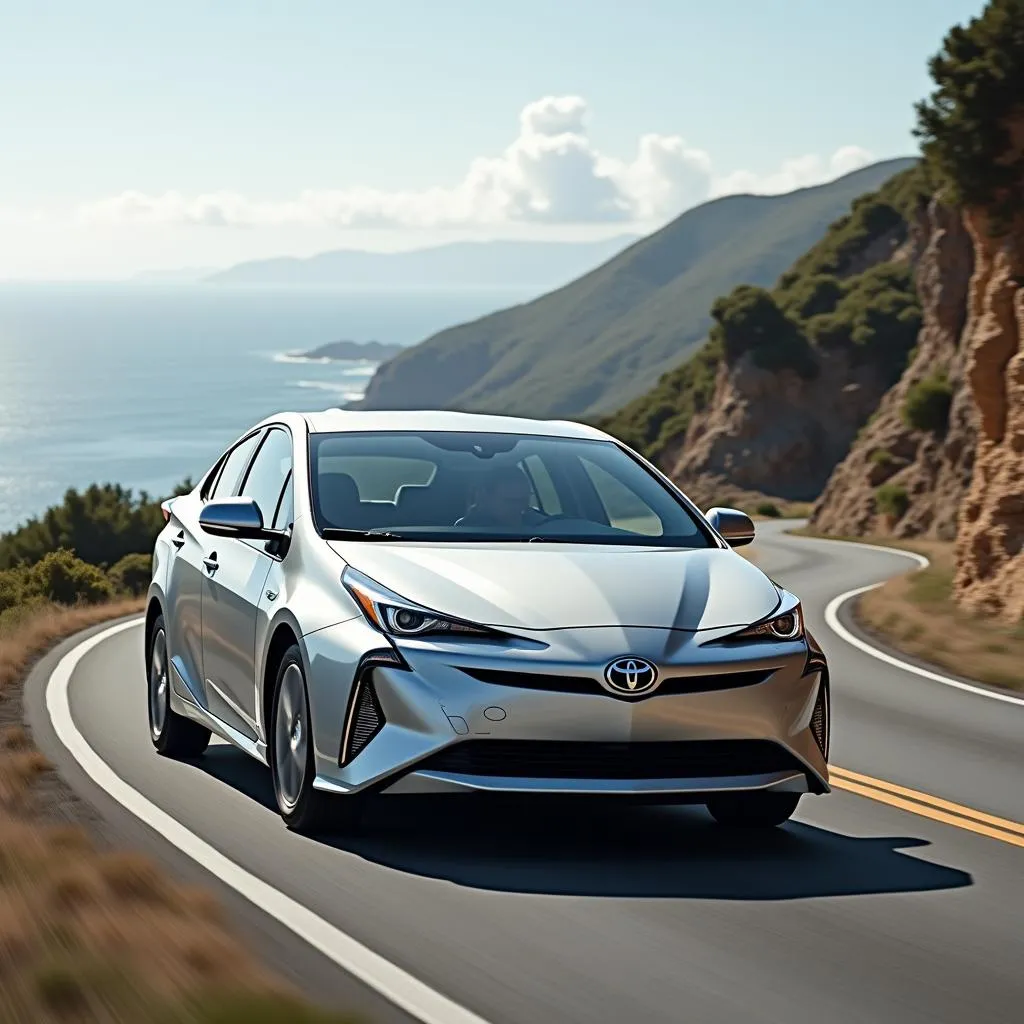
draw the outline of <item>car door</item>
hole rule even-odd
[[[203,680],[202,649],[201,597],[203,581],[203,546],[205,542],[198,524],[198,515],[203,503],[199,496],[185,495],[174,499],[170,506],[169,530],[167,555],[168,565],[165,587],[167,613],[166,624],[168,652],[172,669],[171,684],[177,693],[206,708],[206,698]]]
[[[265,597],[265,584],[276,558],[267,552],[266,542],[209,536],[202,593],[203,662],[207,692],[212,713],[253,740],[258,736],[255,657],[258,610]],[[263,436],[253,459],[234,491],[235,495],[252,498],[260,508],[264,523],[269,527],[273,522],[285,483],[291,469],[291,437],[285,429],[273,426]]]
[[[173,667],[172,684],[178,692],[203,707],[208,707],[208,696],[204,682],[201,601],[205,571],[204,560],[211,539],[199,527],[199,515],[204,503],[216,493],[230,493],[248,464],[260,436],[258,432],[244,439],[218,459],[198,494],[187,494],[174,499],[170,505],[168,566],[166,588],[168,614],[166,624],[170,660]]]

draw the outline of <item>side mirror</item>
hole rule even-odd
[[[755,539],[755,525],[748,515],[741,511],[729,508],[715,507],[707,510],[706,517],[710,524],[732,548],[749,544]]]
[[[199,516],[199,525],[205,532],[215,536],[233,537],[241,539],[270,540],[278,537],[280,532],[264,528],[262,513],[254,500],[243,497],[214,500],[205,505]]]

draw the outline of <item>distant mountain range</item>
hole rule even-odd
[[[613,410],[652,387],[662,373],[686,359],[704,339],[710,323],[709,311],[714,300],[741,283],[769,286],[841,216],[847,214],[854,200],[915,163],[910,157],[876,163],[826,184],[775,196],[736,195],[724,197],[693,208],[657,232],[638,241],[577,280],[535,300],[438,333],[379,367],[359,408],[448,408],[548,417],[591,418]]]
[[[205,277],[213,284],[252,285],[338,286],[399,289],[404,288],[459,289],[463,288],[530,287],[548,289],[560,286],[615,255],[637,239],[637,235],[622,235],[601,241],[567,242],[502,240],[474,242],[457,242],[434,247],[387,253],[352,250],[336,250],[305,258],[284,257],[246,262]]]

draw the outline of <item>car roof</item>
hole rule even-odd
[[[310,433],[361,431],[439,431],[524,434],[572,438],[609,439],[605,433],[587,425],[568,421],[544,420],[510,416],[479,414],[440,410],[365,411],[359,410],[330,409],[319,412],[305,413]]]

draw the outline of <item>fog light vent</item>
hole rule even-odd
[[[819,688],[818,694],[811,718],[811,731],[823,755],[827,760],[829,739],[829,701],[827,689],[823,681]]]
[[[386,720],[373,684],[373,668],[386,666],[405,668],[405,664],[396,652],[386,651],[376,651],[364,656],[356,672],[345,720],[338,763],[343,767],[357,756],[383,727]]]

